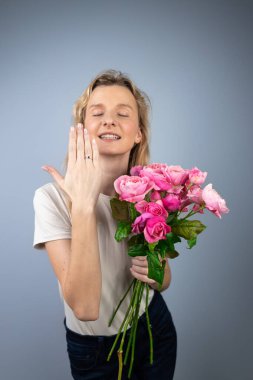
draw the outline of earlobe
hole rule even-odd
[[[142,133],[140,129],[139,129],[135,139],[135,143],[137,144],[141,142],[142,138]]]

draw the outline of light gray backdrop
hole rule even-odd
[[[252,291],[252,129],[253,6],[251,1],[189,1],[83,1],[0,1],[1,87],[1,161],[1,245],[0,378],[6,380],[21,380],[70,379],[63,324],[63,306],[59,298],[57,283],[45,251],[39,252],[32,248],[34,222],[32,199],[36,188],[50,181],[51,177],[39,168],[44,164],[50,164],[60,169],[67,147],[72,105],[93,77],[103,69],[112,68],[126,72],[150,97],[153,105],[152,118],[152,161],[180,165],[189,168],[195,165],[208,172],[207,183],[211,183],[226,200],[231,212],[221,220],[210,214],[200,218],[209,228],[200,236],[198,246],[189,251],[183,243],[180,247],[181,256],[172,262],[172,285],[163,294],[170,309],[178,332],[178,357],[174,380],[252,380],[252,326],[253,322]]]

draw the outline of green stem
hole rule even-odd
[[[122,374],[122,370],[123,366],[122,361],[123,348],[126,332],[128,325],[131,319],[134,312],[134,306],[129,313],[128,316],[128,317],[124,326],[123,336],[122,337],[121,341],[120,346],[117,352],[118,354],[119,365],[118,380],[121,380]]]
[[[126,297],[128,293],[133,285],[135,279],[134,278],[126,292],[120,301],[110,320],[108,324],[108,327],[110,327],[117,312],[122,303]]]
[[[133,336],[133,331],[134,331],[132,327],[131,326],[131,330],[129,338],[126,352],[124,361],[124,365],[126,365],[128,357],[129,351],[130,349]]]
[[[126,365],[128,357],[129,351],[131,347],[132,340],[134,335],[134,317],[133,319],[133,323],[131,329],[129,340],[128,342],[126,354],[125,353],[124,365]],[[136,281],[139,282],[139,280]],[[139,297],[138,298],[139,300]]]
[[[186,219],[192,215],[193,215],[192,209],[185,217],[180,219],[181,220],[182,220]]]
[[[128,313],[130,312],[132,305],[132,304],[134,300],[134,296],[136,287],[135,285],[137,280],[135,278],[133,282],[132,282],[134,289],[130,304],[126,312],[125,317],[121,325],[119,330],[112,347],[109,354],[107,358],[107,361],[109,361],[112,354],[116,345],[118,340],[121,333],[121,331],[124,325],[126,320],[128,317]]]
[[[152,334],[150,326],[150,322],[148,310],[148,306],[149,290],[149,286],[150,285],[146,284],[146,306],[145,308],[146,316],[148,331],[150,343],[150,364],[153,364],[153,341]]]
[[[140,282],[138,291],[138,295],[136,309],[136,313],[135,313],[133,326],[132,328],[134,329],[132,342],[131,345],[132,346],[131,357],[130,366],[128,374],[128,378],[132,377],[131,376],[132,369],[134,360],[135,344],[136,338],[136,332],[138,323],[139,311],[142,297],[145,285],[143,282],[139,281]]]
[[[205,205],[202,206],[198,209],[200,210],[194,211],[191,210],[185,217],[180,219],[181,220],[183,220],[197,213],[201,210],[205,208]]]
[[[131,345],[132,340],[134,335],[134,330],[133,326],[134,324],[134,320],[133,323],[131,330],[130,335],[128,342],[126,354],[125,353],[124,365],[126,365],[128,357],[129,352]],[[141,302],[140,297],[138,297],[138,298]],[[137,280],[138,282],[140,281],[138,280]]]
[[[118,380],[121,380],[122,376],[122,371],[123,367],[122,360],[123,349],[125,338],[126,333],[128,325],[131,323],[132,315],[135,313],[136,309],[136,303],[138,307],[139,291],[140,285],[139,287],[139,282],[137,279],[137,281],[134,293],[133,300],[132,308],[128,315],[128,317],[125,323],[124,328],[123,335],[121,341],[120,346],[117,352],[118,354],[119,365]]]

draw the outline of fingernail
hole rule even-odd
[[[46,171],[48,171],[48,167],[47,166],[43,166],[40,168]]]
[[[82,129],[82,124],[80,123],[78,123],[77,127],[80,129]]]
[[[72,126],[70,128],[71,133],[72,132],[76,129]]]
[[[84,134],[88,134],[88,131],[85,127],[84,130]]]
[[[93,145],[94,144],[96,144],[96,141],[94,137],[92,140]]]

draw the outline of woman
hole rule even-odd
[[[110,200],[114,193],[114,180],[124,174],[128,174],[133,165],[147,165],[149,157],[148,135],[149,129],[148,113],[149,109],[149,101],[147,95],[136,86],[126,75],[114,70],[108,70],[99,74],[89,85],[74,106],[74,127],[70,128],[68,152],[65,162],[66,170],[64,178],[52,165],[43,167],[55,180],[35,190],[34,200],[35,218],[34,248],[46,250],[58,281],[60,293],[63,299],[65,312],[64,324],[66,331],[67,347],[72,376],[77,380],[86,379],[117,380],[118,367],[117,346],[109,362],[106,360],[130,301],[130,295],[124,300],[111,326],[108,328],[108,322],[114,309],[134,277],[150,285],[149,300],[149,313],[152,327],[154,343],[154,364],[149,364],[149,341],[147,330],[145,312],[145,295],[142,300],[137,332],[135,360],[131,379],[151,380],[159,376],[159,380],[172,379],[176,363],[177,337],[175,327],[170,313],[158,289],[158,284],[147,276],[148,271],[146,257],[136,257],[131,259],[127,254],[126,242],[116,242],[114,238],[116,224],[111,215]],[[170,267],[167,260],[162,291],[169,287],[171,279]],[[127,379],[128,366],[124,366],[122,379]]]

